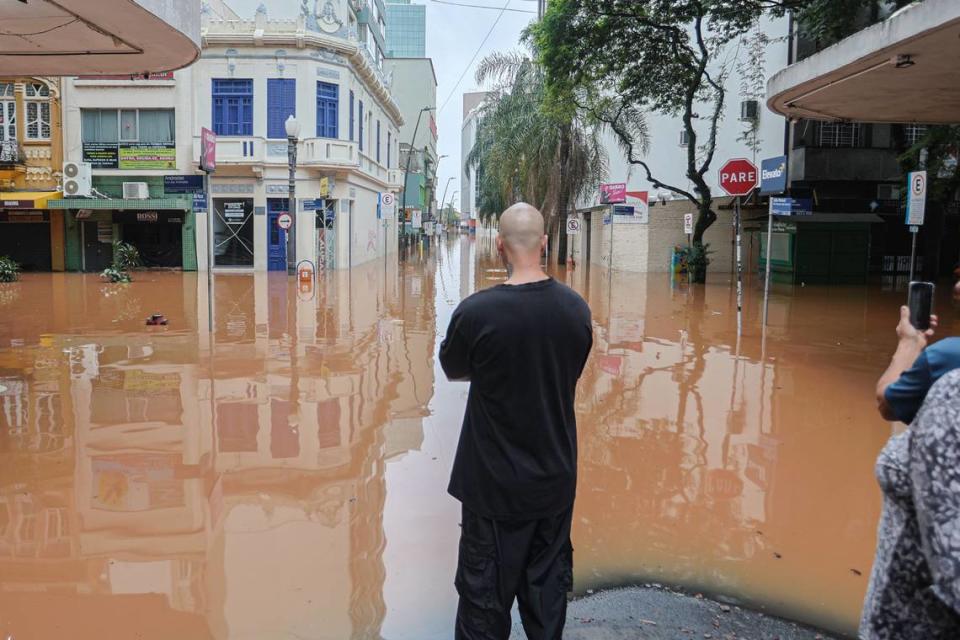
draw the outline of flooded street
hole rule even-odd
[[[140,272],[131,286],[106,285],[90,274],[27,274],[19,284],[0,286],[0,637],[22,640],[65,638],[267,638],[448,640],[452,635],[459,504],[445,494],[468,386],[444,379],[435,355],[452,311],[461,299],[506,277],[492,257],[490,238],[454,237],[395,266],[395,259],[329,275],[310,293],[282,274],[217,274],[213,336],[208,330],[206,277],[195,274]],[[579,387],[580,477],[574,524],[576,591],[650,582],[683,586],[846,634],[854,633],[872,561],[881,496],[873,477],[874,459],[892,431],[874,410],[873,386],[893,350],[897,308],[906,295],[881,287],[780,287],[771,301],[769,334],[760,336],[758,288],[748,282],[744,337],[737,339],[735,294],[724,276],[703,287],[673,286],[666,274],[638,275],[578,267],[555,275],[587,296],[594,314],[595,348]],[[167,315],[169,327],[146,327],[143,320],[154,311]],[[952,318],[944,318],[942,334],[957,333]]]

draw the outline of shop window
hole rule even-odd
[[[317,82],[317,137],[338,138],[338,118],[339,96],[339,85],[325,82]],[[351,99],[351,112],[352,110],[352,97]]]
[[[911,147],[919,143],[926,135],[928,131],[928,127],[924,125],[909,124],[904,126],[905,141],[907,146]]]
[[[11,140],[16,140],[16,105],[14,97],[14,83],[0,83],[0,142]]]
[[[217,135],[232,136],[253,136],[253,79],[214,79],[212,87],[212,99],[213,109],[212,120],[214,131]]]
[[[858,147],[862,145],[862,129],[859,123],[825,122],[820,123],[819,138],[819,146],[824,147]]]
[[[175,140],[175,113],[173,109],[125,109],[121,110],[111,109],[81,109],[81,134],[83,143],[102,143],[135,142],[150,144],[173,144]]]
[[[283,139],[287,137],[285,125],[287,118],[296,115],[296,81],[292,79],[268,79],[268,100],[267,109],[268,113],[267,134],[270,139]]]
[[[51,132],[50,123],[50,97],[49,88],[46,84],[32,83],[26,86],[26,139],[31,140],[49,140]]]

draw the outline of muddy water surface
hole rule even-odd
[[[299,291],[282,275],[217,275],[212,334],[208,331],[206,279],[192,274],[139,274],[132,286],[112,286],[78,274],[28,275],[18,284],[0,287],[0,637],[20,639],[87,638],[281,638],[446,640],[451,637],[459,505],[444,494],[468,387],[444,380],[434,356],[452,310],[463,296],[504,279],[484,239],[451,238],[401,265],[372,264],[328,277],[312,292]],[[578,391],[582,474],[574,528],[577,591],[645,581],[686,586],[850,634],[854,630],[870,567],[881,498],[872,477],[873,460],[892,430],[874,414],[872,385],[888,358],[899,293],[870,288],[778,289],[770,306],[771,327],[764,340],[758,329],[759,300],[748,285],[744,336],[737,340],[734,298],[723,277],[705,287],[673,286],[667,276],[616,274],[582,268],[555,274],[590,299],[597,343]],[[168,327],[145,327],[143,318],[157,310],[168,316]]]

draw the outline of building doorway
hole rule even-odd
[[[267,202],[267,231],[268,271],[282,271],[287,269],[286,240],[287,233],[278,226],[279,216],[288,210],[289,200],[284,198],[269,198]]]
[[[183,249],[182,232],[185,213],[181,211],[159,212],[151,211],[115,213],[115,222],[120,223],[120,237],[138,250],[143,266],[150,268],[183,268]]]
[[[236,198],[234,199],[215,199],[214,204],[214,266],[219,267],[254,267],[254,212],[253,199]]]
[[[86,272],[99,272],[110,266],[113,260],[112,233],[112,225],[110,221],[82,221],[81,236],[83,248],[83,259],[82,270]]]

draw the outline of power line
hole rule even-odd
[[[490,29],[485,36],[468,64],[465,68],[454,87],[438,111],[438,115],[444,109],[459,87],[461,82],[468,72],[475,61],[480,52],[506,11],[509,5],[511,0],[507,0]]]
[[[535,14],[538,12],[534,11],[521,9],[512,9],[514,8],[504,9],[493,6],[470,4],[456,2],[452,2],[448,0],[432,0],[432,2],[445,5],[461,7],[493,10],[508,11],[519,13]]]

